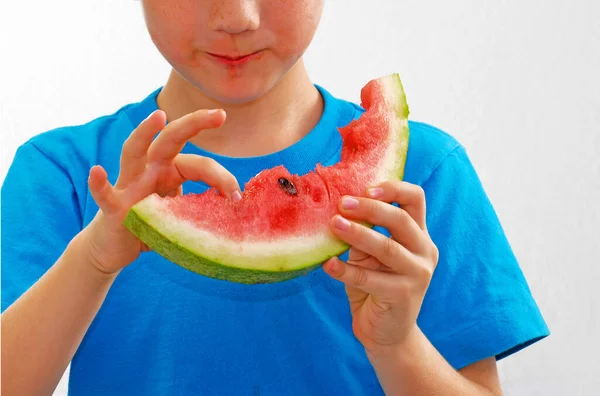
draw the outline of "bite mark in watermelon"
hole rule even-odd
[[[337,212],[339,202],[343,195],[363,196],[368,187],[386,180],[399,180],[403,178],[409,138],[408,119],[409,112],[402,84],[397,73],[370,81],[361,91],[361,106],[366,110],[358,119],[339,129],[343,142],[340,161],[335,165],[324,167],[319,164],[314,171],[301,176],[292,174],[283,166],[264,170],[248,181],[244,187],[241,201],[235,202],[221,195],[213,188],[201,194],[187,194],[177,197],[161,197],[154,193],[134,206],[129,212],[124,223],[126,227],[158,254],[191,271],[213,278],[248,284],[280,282],[306,274],[320,266],[328,258],[342,254],[350,247],[331,233],[328,223]]]

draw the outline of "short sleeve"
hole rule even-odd
[[[464,148],[459,144],[435,169],[423,186],[426,196],[428,229],[441,254],[418,319],[419,326],[435,347],[456,370],[488,357],[494,356],[499,360],[516,352],[549,335],[549,330],[536,303],[493,207]]]
[[[55,161],[47,156],[30,141],[19,147],[3,183],[1,193],[1,277],[2,313],[44,274],[60,256],[70,241],[81,230],[81,218],[75,188],[66,170]]]

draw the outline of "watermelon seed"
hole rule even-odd
[[[295,187],[292,182],[285,178],[279,178],[278,181],[280,188],[286,192],[288,194],[293,195],[297,195],[297,191]]]

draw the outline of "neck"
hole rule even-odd
[[[310,80],[301,59],[268,93],[253,101],[241,104],[226,104],[215,101],[180,76],[176,71],[172,71],[167,82],[157,98],[158,107],[166,112],[168,121],[172,121],[198,109],[207,108],[223,108],[227,115],[225,123],[217,129],[203,131],[189,142],[215,154],[236,157],[244,157],[266,155],[283,149],[295,143],[311,131],[318,122],[323,112],[323,101],[318,91]]]

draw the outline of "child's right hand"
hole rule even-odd
[[[101,272],[114,274],[135,260],[142,251],[149,249],[122,224],[131,207],[152,193],[157,193],[162,196],[182,195],[182,184],[187,180],[201,180],[218,189],[220,193],[235,200],[241,198],[237,181],[233,175],[214,160],[205,157],[179,153],[187,141],[204,129],[216,128],[222,125],[225,119],[225,113],[221,111],[200,110],[171,122],[165,128],[166,118],[164,111],[157,110],[153,113],[136,128],[123,145],[120,166],[120,173],[114,187],[108,181],[106,172],[99,164],[91,169],[88,182],[91,194],[100,209],[94,219],[82,232],[83,243],[89,250],[89,260]],[[153,137],[160,132],[158,138]]]

